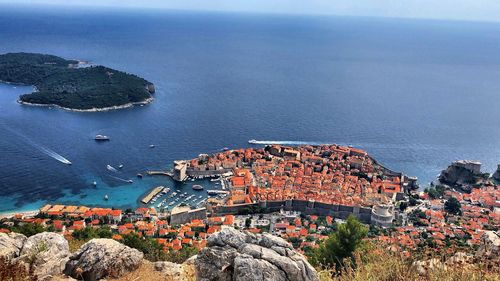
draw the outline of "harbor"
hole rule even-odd
[[[157,195],[162,191],[164,187],[163,186],[159,186],[155,188],[144,197],[141,201],[142,203],[147,204]]]
[[[166,212],[178,207],[188,207],[192,209],[205,207],[208,198],[214,198],[221,199],[229,194],[229,190],[222,190],[226,185],[226,179],[219,177],[216,178],[212,177],[194,178],[188,177],[182,182],[172,180],[170,176],[166,179],[161,181],[165,183],[163,185],[155,187],[145,193],[138,202],[142,206],[155,209],[160,212]],[[165,176],[169,172],[153,171],[146,171],[147,178],[155,178],[153,176]]]

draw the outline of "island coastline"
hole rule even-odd
[[[154,101],[154,97],[150,97],[150,98],[140,102],[129,103],[117,106],[107,107],[101,108],[79,109],[70,108],[61,106],[56,104],[41,104],[25,102],[18,99],[17,102],[21,105],[39,107],[53,107],[64,110],[68,111],[77,112],[91,113],[92,112],[104,112],[123,109],[130,108],[131,108],[138,105],[146,105]]]
[[[0,83],[33,87],[32,92],[20,95],[17,102],[26,105],[55,107],[70,111],[81,112],[99,112],[129,108],[138,105],[148,104],[154,100],[155,87],[152,82],[133,74],[99,65],[91,65],[88,61],[78,60],[67,60],[57,56],[33,53],[8,53],[0,55]]]

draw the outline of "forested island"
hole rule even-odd
[[[156,90],[151,82],[137,76],[102,66],[91,66],[81,67],[81,62],[74,60],[67,60],[56,56],[32,53],[7,53],[0,56],[0,82],[28,85],[32,85],[36,88],[33,93],[21,95],[19,99],[19,103],[34,105],[53,105],[68,109],[84,111],[95,111],[128,107],[135,104],[148,103],[153,99],[151,95]]]

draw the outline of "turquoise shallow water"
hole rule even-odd
[[[495,123],[500,117],[500,48],[499,24],[382,19],[176,12],[172,11],[70,10],[0,7],[0,53],[21,51],[49,53],[65,57],[86,60],[140,75],[156,84],[155,102],[147,106],[102,113],[79,113],[53,109],[21,106],[16,103],[17,96],[28,91],[29,87],[0,86],[0,212],[35,208],[47,202],[123,207],[136,207],[138,197],[157,185],[174,186],[170,180],[163,178],[136,179],[136,174],[145,170],[170,168],[173,160],[193,158],[199,154],[216,152],[225,147],[236,148],[249,146],[248,139],[347,144],[363,148],[388,167],[418,177],[424,183],[431,180],[453,160],[464,158],[482,160],[485,170],[493,171],[500,159],[500,127]],[[96,143],[92,138],[97,134],[107,134],[113,139],[108,143]],[[121,164],[125,167],[116,174],[108,171],[105,166]],[[64,165],[56,159],[58,154],[74,164]],[[131,185],[110,176],[135,180]],[[190,183],[180,189],[191,192]],[[109,194],[110,201],[103,201],[104,194]],[[95,189],[91,184],[94,180],[99,183]]]

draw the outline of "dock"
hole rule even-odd
[[[225,194],[229,194],[229,191],[221,190],[207,190],[207,193],[210,195]]]
[[[151,201],[152,198],[162,191],[164,187],[163,186],[159,186],[155,188],[147,195],[141,200],[142,203],[147,204]]]
[[[173,173],[168,171],[147,171],[146,173],[151,176],[157,175],[164,176],[173,177]]]

